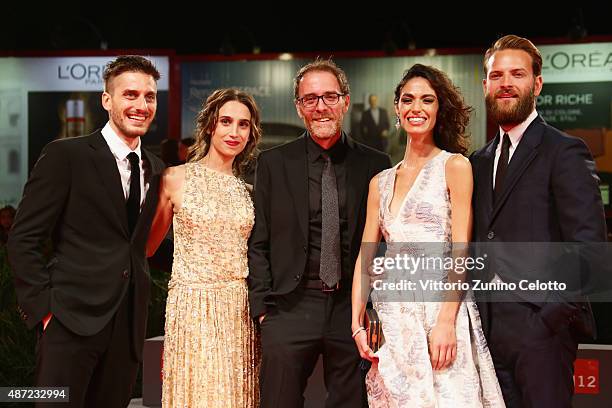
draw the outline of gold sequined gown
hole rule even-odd
[[[253,322],[249,315],[246,279],[248,274],[247,243],[254,221],[253,205],[245,184],[238,178],[209,169],[199,163],[186,163],[185,168],[185,186],[181,208],[174,216],[174,262],[167,300],[163,362],[163,384],[162,407],[249,408],[258,406],[259,343]]]

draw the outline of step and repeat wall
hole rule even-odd
[[[224,87],[234,87],[252,93],[261,109],[264,133],[263,149],[292,139],[303,132],[303,124],[297,115],[293,95],[293,78],[300,67],[308,63],[312,59],[292,59],[287,60],[239,61],[210,61],[188,62],[181,64],[181,92],[182,98],[181,137],[190,137],[193,133],[196,114],[201,109],[202,101],[216,89]],[[351,91],[351,103],[345,119],[344,128],[356,140],[363,140],[359,125],[362,113],[369,108],[368,100],[371,95],[376,95],[379,107],[383,109],[390,123],[385,149],[391,156],[394,163],[402,159],[404,151],[406,136],[395,129],[394,90],[406,70],[416,63],[431,65],[444,71],[460,89],[467,103],[474,108],[469,128],[474,146],[481,146],[485,141],[486,118],[482,88],[482,56],[473,54],[460,55],[360,58],[338,58],[333,60],[347,73]]]
[[[107,116],[100,103],[100,94],[103,88],[102,74],[105,64],[115,57],[109,56],[79,57],[0,58],[0,204],[16,204],[28,174],[44,144],[58,137],[68,137],[93,131],[105,123]],[[303,125],[296,113],[293,97],[293,78],[298,69],[312,59],[230,60],[197,60],[155,55],[153,59],[162,74],[159,84],[159,102],[156,120],[143,142],[156,150],[163,139],[193,137],[195,117],[205,99],[213,90],[223,87],[235,87],[252,93],[261,109],[264,134],[262,149],[294,139],[303,132]],[[604,183],[602,190],[607,195],[612,177],[612,141],[612,43],[540,45],[544,63],[543,69],[544,87],[538,102],[538,110],[548,122],[585,140],[595,157]],[[393,92],[404,71],[416,63],[432,65],[446,72],[460,90],[468,104],[474,108],[469,128],[472,150],[481,147],[491,135],[487,135],[486,114],[482,89],[482,54],[438,55],[433,50],[421,56],[358,58],[335,58],[336,63],[346,71],[351,87],[351,106],[345,120],[345,130],[357,140],[364,140],[359,124],[364,111],[369,108],[368,98],[375,94],[390,123],[384,148],[395,163],[402,158],[407,136],[394,128]],[[168,92],[171,87],[180,92],[179,129],[168,128]],[[171,60],[181,74],[175,78],[170,77]]]

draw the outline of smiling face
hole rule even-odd
[[[542,89],[542,79],[541,75],[535,76],[533,72],[531,56],[526,51],[515,49],[504,49],[494,53],[487,62],[487,77],[483,81],[483,86],[487,110],[492,120],[503,127],[511,128],[523,122],[535,108],[535,101]]]
[[[418,136],[433,137],[439,105],[436,93],[427,79],[420,77],[414,77],[407,82],[401,89],[399,99],[395,107],[396,113],[400,119],[400,125],[411,137]]]
[[[251,132],[251,114],[249,108],[239,101],[228,101],[220,108],[214,131],[211,138],[211,148],[209,154],[217,154],[225,158],[234,158],[243,151],[249,139]]]
[[[345,95],[340,97],[337,103],[330,106],[326,105],[322,98],[319,98],[315,106],[311,108],[305,108],[300,102],[296,102],[296,108],[298,115],[303,121],[306,128],[312,137],[316,139],[328,140],[336,138],[339,138],[342,126],[344,116],[348,110],[350,99],[350,95]],[[306,73],[300,81],[298,91],[298,99],[308,96],[322,96],[326,94],[342,94],[339,83],[335,75],[330,72],[314,70]]]
[[[151,75],[140,72],[125,72],[111,79],[108,87],[102,95],[102,105],[109,114],[109,123],[118,136],[127,141],[145,135],[155,116],[157,104],[157,92],[156,81]]]

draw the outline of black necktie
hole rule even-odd
[[[141,192],[140,183],[140,160],[138,156],[135,152],[130,152],[127,157],[130,163],[131,173],[129,187],[129,195],[126,204],[128,219],[128,223],[130,234],[133,232],[137,222],[140,211]]]
[[[503,187],[504,179],[508,165],[509,157],[509,153],[510,141],[508,133],[504,133],[501,151],[497,166],[495,181],[494,196],[497,200],[501,194]]]
[[[321,185],[322,209],[322,232],[321,239],[320,270],[319,275],[321,279],[328,287],[332,287],[336,285],[340,278],[340,231],[339,216],[338,195],[336,178],[331,158],[326,154],[322,154],[325,162],[322,174]]]

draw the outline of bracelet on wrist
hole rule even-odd
[[[362,331],[366,331],[365,327],[359,327],[359,328],[355,330],[352,334],[352,338],[355,338],[357,334],[358,334]]]

